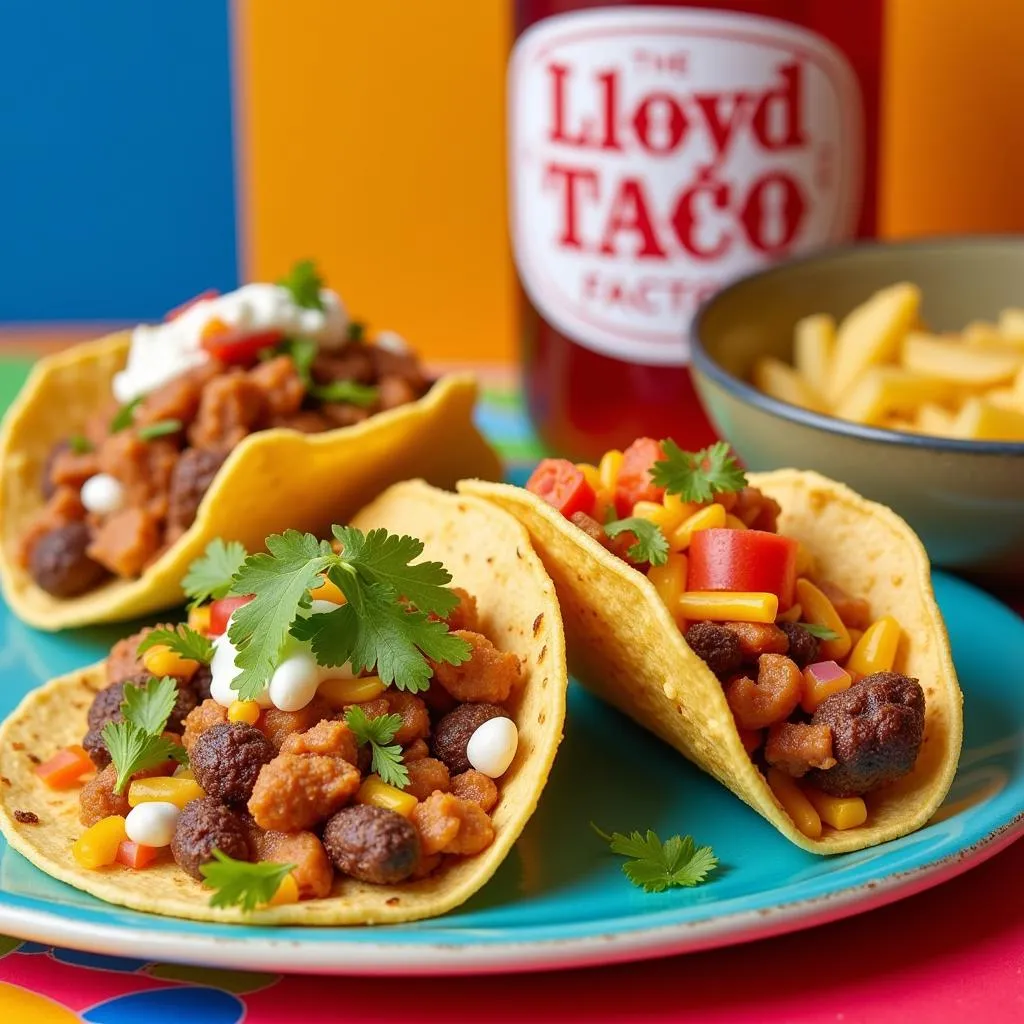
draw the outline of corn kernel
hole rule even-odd
[[[801,833],[812,839],[820,838],[822,830],[821,819],[815,808],[802,791],[792,777],[775,768],[769,768],[767,778],[770,787],[784,809]]]
[[[261,711],[260,706],[256,700],[234,700],[227,710],[227,717],[229,722],[242,723],[250,725],[255,725],[259,718]]]
[[[192,778],[172,777],[137,779],[130,784],[128,792],[128,802],[131,807],[135,807],[142,803],[151,802],[168,802],[182,809],[191,800],[204,798],[206,791]]]
[[[838,830],[845,830],[863,825],[867,819],[867,807],[862,797],[835,797],[808,786],[804,786],[803,793],[825,823]]]
[[[701,506],[692,502],[686,502],[677,494],[666,492],[662,503],[670,515],[673,529],[699,510]]]
[[[377,698],[387,688],[377,675],[353,679],[335,678],[324,680],[320,685],[317,691],[333,708],[340,708],[348,704],[361,703]]]
[[[232,328],[228,324],[218,317],[211,317],[204,325],[200,332],[200,339],[205,341],[231,332]]]
[[[891,616],[884,616],[869,626],[854,646],[846,665],[849,671],[867,675],[882,671],[889,671],[893,668],[902,631],[896,619]]]
[[[367,804],[394,811],[407,817],[411,814],[418,802],[415,796],[383,782],[375,773],[366,777],[356,795],[356,803]]]
[[[310,597],[315,600],[324,600],[335,604],[342,605],[346,603],[346,598],[340,589],[333,581],[326,577],[322,577],[322,581],[319,586],[310,590]]]
[[[632,515],[648,520],[658,526],[664,533],[668,533],[673,527],[671,520],[671,515],[662,503],[646,501],[637,501],[633,507]]]
[[[282,880],[277,890],[274,895],[264,906],[271,907],[292,904],[299,902],[299,888],[295,877],[294,872],[289,872]]]
[[[693,591],[682,594],[677,604],[677,614],[688,620],[755,622],[774,623],[778,608],[778,595],[764,592]]]
[[[72,854],[80,866],[87,869],[94,869],[113,864],[115,860],[119,844],[127,839],[125,828],[125,818],[119,814],[103,818],[84,831],[72,846]]]
[[[188,626],[197,632],[205,635],[209,632],[211,615],[210,605],[196,606],[190,610],[188,616]]]
[[[198,670],[199,662],[182,657],[165,645],[155,645],[144,652],[142,661],[147,671],[156,677],[171,676],[182,678],[190,678]]]
[[[802,608],[800,604],[796,603],[791,606],[786,612],[780,613],[777,617],[777,622],[801,622]]]
[[[822,626],[836,633],[837,639],[822,641],[819,650],[819,658],[823,661],[842,661],[851,650],[852,644],[849,632],[833,605],[823,592],[806,578],[798,578],[796,584],[796,598],[803,608],[804,621]]]
[[[659,596],[671,613],[675,616],[679,600],[685,592],[687,572],[687,557],[679,553],[670,553],[665,564],[658,566],[652,565],[648,573],[648,578],[654,586]]]
[[[605,453],[601,458],[598,469],[602,489],[614,492],[623,460],[623,452],[614,449]]]
[[[602,485],[600,473],[594,465],[587,463],[579,463],[575,466],[583,475],[590,487],[596,492]]]
[[[712,503],[685,519],[672,533],[668,539],[670,548],[675,551],[683,551],[689,547],[693,533],[703,529],[724,527],[726,523],[726,512],[723,506],[717,503]]]
[[[740,530],[744,530],[748,529],[747,525],[740,519],[736,516],[730,513],[727,513],[725,519],[725,524],[726,528]]]
[[[796,561],[796,573],[798,577],[813,575],[816,567],[815,563],[815,559],[809,548],[802,542],[798,542]]]

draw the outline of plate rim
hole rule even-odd
[[[0,905],[0,931],[18,939],[105,955],[231,970],[361,977],[446,976],[548,972],[663,958],[745,943],[822,925],[888,905],[944,883],[989,860],[1024,836],[1024,810],[973,844],[916,867],[809,899],[795,900],[774,908],[763,908],[619,933],[486,944],[443,942],[424,944],[330,941],[307,944],[300,941],[253,935],[240,925],[238,937],[207,937],[148,931],[143,927],[88,922],[63,918],[53,911]]]

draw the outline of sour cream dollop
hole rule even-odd
[[[288,288],[276,284],[252,283],[226,294],[196,302],[174,319],[158,325],[139,325],[133,331],[126,367],[113,378],[113,395],[120,403],[127,403],[145,395],[180,375],[209,361],[210,357],[201,344],[203,330],[210,321],[215,319],[248,335],[277,331],[286,336],[312,337],[324,348],[338,348],[347,338],[348,315],[340,297],[333,290],[323,289],[319,293],[324,308],[320,310],[298,306]]]

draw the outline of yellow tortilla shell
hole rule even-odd
[[[519,747],[513,764],[499,783],[499,801],[492,813],[495,841],[479,855],[451,860],[426,879],[388,887],[337,878],[331,897],[272,908],[247,915],[238,910],[209,907],[210,893],[168,859],[137,873],[117,865],[99,870],[81,869],[71,854],[71,843],[84,831],[78,820],[78,788],[62,792],[49,789],[33,774],[32,755],[44,760],[64,746],[82,741],[91,699],[106,683],[103,662],[55,680],[30,694],[0,728],[0,774],[10,782],[0,787],[0,828],[11,846],[48,874],[111,903],[170,916],[209,921],[304,925],[346,925],[401,922],[440,915],[459,905],[484,885],[502,862],[537,806],[562,736],[567,684],[563,628],[554,588],[520,523],[488,502],[441,492],[417,480],[392,487],[352,520],[363,529],[378,527],[423,539],[426,559],[442,560],[458,584],[476,596],[484,630],[500,649],[515,652],[522,660],[525,684],[507,707],[519,728]],[[20,824],[14,818],[14,810],[34,811],[40,824]]]
[[[873,616],[893,615],[904,628],[895,669],[919,679],[927,698],[924,744],[912,774],[868,797],[869,817],[865,826],[840,832],[827,827],[819,840],[809,839],[798,830],[743,747],[719,680],[689,647],[648,578],[613,555],[536,496],[520,488],[477,481],[461,481],[460,492],[486,498],[515,515],[524,524],[555,583],[565,622],[571,673],[589,689],[636,720],[724,784],[798,846],[818,854],[842,853],[872,846],[921,828],[938,808],[953,781],[962,741],[962,702],[943,622],[934,598],[926,553],[910,527],[888,508],[862,498],[847,487],[815,473],[786,470],[750,475],[750,482],[781,503],[780,532],[803,542],[815,557],[822,576],[870,602]]]
[[[48,630],[132,619],[182,602],[180,582],[190,564],[214,537],[239,540],[253,551],[262,547],[265,536],[288,527],[323,534],[333,522],[342,522],[384,488],[400,480],[419,476],[438,486],[449,487],[466,474],[500,480],[500,460],[474,427],[472,416],[478,388],[470,375],[443,376],[420,401],[378,414],[355,426],[309,435],[286,429],[269,429],[249,435],[234,448],[205,495],[192,526],[136,580],[116,579],[79,597],[61,600],[40,589],[19,561],[20,543],[30,522],[44,505],[38,482],[52,445],[81,430],[89,417],[110,398],[112,377],[125,364],[131,332],[121,332],[40,360],[6,416],[0,434],[0,575],[6,600],[17,616],[39,629]]]

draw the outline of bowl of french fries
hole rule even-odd
[[[693,370],[699,394],[716,426],[753,470],[793,466],[819,470],[894,508],[918,530],[935,564],[999,581],[1024,581],[1024,236],[995,236],[854,245],[782,264],[737,281],[714,296],[699,312],[693,331]]]

